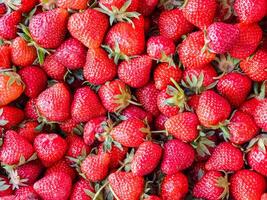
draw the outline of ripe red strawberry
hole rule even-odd
[[[244,164],[242,151],[236,147],[234,147],[231,143],[227,142],[222,142],[216,147],[208,161],[206,162],[205,167],[209,171],[213,170],[220,171],[236,171],[241,170]]]
[[[149,56],[145,55],[142,55],[135,58],[133,58],[128,61],[124,61],[119,64],[118,69],[118,76],[120,80],[121,80],[128,85],[134,88],[139,88],[145,86],[148,82],[150,78],[150,74],[152,66],[152,60]]]
[[[198,31],[190,34],[189,35],[180,45],[178,49],[178,53],[180,60],[186,69],[187,68],[200,68],[205,65],[211,62],[215,58],[215,54],[208,51],[209,50],[204,50],[204,53],[202,49],[204,45],[204,34],[202,31]]]
[[[187,1],[186,1],[182,8],[182,11],[185,18],[190,22],[199,28],[202,29],[209,26],[213,21],[215,16],[217,5],[216,0],[189,0]]]
[[[251,79],[254,81],[258,81],[259,82],[267,80],[267,50],[262,49],[258,50],[252,58],[249,58],[240,62],[240,67],[245,74]]]
[[[62,138],[58,135],[54,133],[46,134],[47,133],[42,133],[37,136],[34,141],[34,147],[38,157],[42,162],[44,166],[48,167],[51,166],[61,159],[64,156],[67,149],[67,142]]]
[[[67,160],[63,158],[64,159],[62,159],[54,164],[46,170],[45,175],[47,175],[55,173],[64,173],[68,175],[73,180],[74,180],[77,174],[74,168],[70,166],[70,164]]]
[[[7,13],[3,16],[0,19],[0,38],[2,39],[9,40],[14,39],[17,35],[17,27],[20,22],[21,22],[22,16],[20,11],[13,11],[15,12]]]
[[[66,67],[70,69],[78,69],[83,67],[85,63],[86,59],[86,49],[81,42],[73,38],[70,38],[65,41],[57,48],[55,53],[55,57],[57,60],[59,62]]]
[[[24,110],[25,116],[29,119],[37,120],[39,116],[38,115],[36,108],[36,98],[32,98],[34,99],[30,99],[26,104]]]
[[[145,121],[146,119],[149,124],[152,122],[153,118],[152,114],[144,110],[140,107],[133,105],[129,105],[127,108],[122,111],[122,116],[126,118],[127,119],[139,119],[144,121],[144,119]]]
[[[29,66],[22,68],[18,73],[21,77],[22,80],[25,84],[25,89],[24,93],[30,98],[34,98],[36,97],[46,88],[47,84],[47,77],[45,71],[41,68],[37,66]]]
[[[1,162],[2,162],[9,165],[18,164],[21,157],[23,156],[25,159],[26,160],[30,158],[34,152],[33,146],[25,139],[21,136],[16,133],[15,131],[10,130],[5,133],[4,140],[3,144],[0,149],[0,158]]]
[[[62,83],[57,83],[43,91],[38,97],[36,101],[36,107],[40,116],[49,121],[63,121],[68,119],[70,115],[70,103],[71,99],[70,93],[66,86]]]
[[[241,74],[237,72],[230,72],[222,77],[218,82],[217,86],[216,86],[219,93],[228,100],[231,105],[235,107],[238,107],[245,101],[249,94],[251,90],[252,84],[252,82],[248,77]]]
[[[81,167],[81,172],[85,175],[88,180],[93,181],[91,182],[101,181],[108,175],[108,171],[110,162],[110,155],[106,153],[100,153],[97,155],[88,155],[86,159],[82,162]]]
[[[73,119],[69,119],[59,124],[61,130],[67,134],[68,135],[72,135],[70,134],[76,133],[74,132],[78,129],[76,128],[79,127],[79,123],[78,123]],[[80,130],[79,128],[78,132]]]
[[[59,81],[63,81],[64,79],[64,77],[67,72],[67,70],[63,64],[59,63],[56,58],[54,54],[53,54],[46,56],[44,63],[42,67],[47,74],[47,75],[53,79],[55,79]]]
[[[193,163],[195,155],[193,147],[192,147],[188,144],[182,142],[182,141],[175,139],[167,141],[164,145],[163,158],[161,164],[161,168],[162,172],[168,175],[176,174],[176,173],[189,167]]]
[[[24,186],[26,187],[21,187],[15,191],[15,200],[23,200],[25,199],[38,200],[39,198],[38,194],[37,194],[33,188],[33,186]]]
[[[200,97],[198,106],[196,112],[198,117],[201,124],[207,127],[217,126],[218,125],[223,122],[229,117],[231,110],[230,104],[222,97],[213,91],[209,90],[202,93]]]
[[[259,127],[266,131],[267,129],[267,99],[265,98],[266,99],[262,100],[256,108],[254,115],[254,117],[255,121],[258,126]]]
[[[31,185],[35,183],[42,172],[43,168],[43,167],[40,161],[39,160],[35,160],[20,166],[16,169],[17,171],[17,173],[20,179],[27,179],[26,184]],[[14,178],[16,178],[15,176]]]
[[[145,86],[136,90],[136,96],[138,100],[142,105],[145,111],[150,112],[153,116],[157,116],[160,114],[159,110],[157,106],[157,97],[159,93],[159,90],[157,90],[154,83],[152,81]]]
[[[4,197],[12,194],[13,192],[13,191],[9,182],[9,179],[6,177],[2,175],[0,175],[0,179],[1,183],[0,185],[1,189],[0,193],[0,197]]]
[[[229,191],[229,184],[226,176],[225,178],[222,172],[214,171],[208,171],[200,180],[194,187],[193,192],[193,196],[197,198],[203,198],[207,200],[221,199],[227,196],[227,195]]]
[[[85,87],[79,88],[75,93],[73,99],[71,110],[72,119],[73,119],[78,122],[85,122],[93,118],[98,117],[103,115],[107,112],[101,103],[99,98],[98,97],[90,87],[86,86]]]
[[[189,112],[182,112],[184,113],[179,113],[176,115],[169,118],[165,123],[165,127],[167,132],[172,135],[176,138],[185,142],[190,142],[194,141],[197,137],[198,136],[198,132],[197,127],[199,126],[199,122],[196,114]]]
[[[261,199],[261,196],[264,192],[266,188],[266,182],[264,177],[260,175],[253,171],[244,169],[237,172],[230,178],[230,194],[232,198],[237,200],[246,199]]]
[[[158,116],[157,117],[154,121],[154,125],[157,131],[158,130],[164,130],[165,128],[164,123],[165,125],[165,123],[168,119],[168,117],[162,114],[161,114]]]
[[[187,103],[188,103],[188,105],[192,108],[195,113],[197,109],[199,103],[200,95],[194,95],[190,96],[190,97]]]
[[[207,28],[207,43],[209,48],[214,52],[221,54],[228,52],[239,39],[239,28],[231,24],[229,24],[221,22],[216,22],[212,24]]]
[[[88,9],[84,12],[83,12],[72,14],[68,22],[68,29],[70,33],[73,37],[77,39],[85,45],[86,47],[90,48],[95,48],[100,47],[101,44],[106,32],[108,28],[108,17],[104,14],[94,9]],[[93,21],[98,22],[96,23],[92,23]],[[97,30],[97,34],[95,34],[96,32]]]
[[[167,175],[164,179],[161,185],[161,196],[163,200],[179,200],[184,198],[187,193],[189,189],[188,179],[187,178],[183,173],[179,172],[175,173],[177,174],[169,175]]]
[[[229,52],[232,57],[240,59],[244,59],[251,55],[256,49],[260,43],[260,42],[262,38],[262,30],[259,26],[258,24],[248,24],[250,25],[242,24],[238,24],[236,25],[239,29],[239,34],[240,32],[239,39],[235,44],[234,44],[232,48]]]
[[[76,158],[84,153],[86,153],[86,156],[89,153],[91,148],[87,145],[85,143],[83,140],[83,138],[76,135],[69,135],[66,139],[67,145],[68,143],[68,148],[66,154],[66,156],[73,157],[71,158]]]
[[[84,10],[88,7],[87,6],[88,1],[86,0],[74,0],[76,1],[68,0],[57,0],[56,2],[57,6],[62,8],[69,9],[80,10]]]
[[[86,61],[85,65],[83,69],[84,76],[87,81],[93,84],[98,85],[103,84],[114,79],[117,73],[116,65],[115,64],[112,59],[109,58],[107,53],[101,48],[89,48],[88,52],[87,53]]]
[[[36,14],[30,19],[29,28],[30,33],[33,40],[39,45],[44,48],[56,48],[61,44],[64,39],[64,38],[67,28],[68,12],[64,9],[59,8],[57,9],[51,10]]]
[[[22,110],[18,108],[11,106],[4,106],[0,108],[0,126],[7,129],[10,129],[18,125],[24,118],[24,114]]]
[[[262,99],[257,97],[249,99],[242,104],[239,108],[241,111],[245,113],[250,115],[250,116],[254,117],[254,114],[257,106],[258,106]]]
[[[35,121],[27,121],[19,125],[18,134],[25,138],[27,140],[31,143],[33,143],[34,139],[39,133],[39,132],[34,129],[38,126],[38,123]]]
[[[144,176],[150,174],[157,166],[158,165],[161,158],[162,153],[162,149],[160,145],[157,144],[150,141],[146,141],[141,144],[140,145],[134,155],[133,159],[131,163],[131,169],[132,173],[138,176]]]
[[[157,7],[158,1],[159,0],[147,0],[139,1],[137,0],[138,4],[138,8],[137,11],[144,16],[148,16],[152,14],[152,13],[155,9]]]
[[[10,68],[11,64],[11,47],[7,45],[0,45],[0,69],[3,69]]]
[[[109,9],[112,9],[112,7],[117,7],[115,8],[121,9],[122,5],[123,7],[125,3],[125,0],[99,0],[99,3],[103,4],[103,5]],[[129,11],[133,11],[137,10],[139,4],[139,0],[132,0],[130,5],[127,9],[128,13]]]
[[[94,192],[94,189],[91,183],[88,181],[82,178],[80,178],[73,186],[70,198],[70,200],[90,200],[91,198],[86,194],[85,190],[90,190],[88,191]]]
[[[147,127],[145,123],[139,119],[129,119],[124,121],[123,121],[111,130],[110,135],[114,140],[118,142],[122,145],[126,147],[137,147],[142,143],[143,143],[148,133],[149,135],[150,133],[149,127]]]
[[[178,8],[171,10],[166,10],[161,13],[159,17],[159,23],[158,21],[159,30],[161,35],[171,39],[175,41],[178,41],[181,37],[181,36],[186,34],[192,31],[194,27],[183,15],[182,11]]]
[[[176,82],[180,82],[182,74],[182,72],[178,66],[170,66],[166,63],[161,63],[157,65],[154,71],[153,78],[154,79],[156,88],[160,90],[166,89],[168,85],[173,85],[171,78],[175,80]]]
[[[71,190],[72,183],[71,179],[67,174],[58,172],[55,172],[43,177],[41,179],[34,183],[33,187],[34,189],[42,199],[47,200],[55,200],[53,199],[62,200],[67,200],[70,194]]]
[[[122,172],[118,171],[109,175],[108,179],[110,186],[111,187],[113,191],[119,199],[128,200],[139,200],[144,189],[144,178],[142,177],[136,176],[132,173],[126,172]]]

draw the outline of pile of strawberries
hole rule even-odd
[[[267,0],[80,0],[1,0],[0,5],[0,195],[0,200],[198,200],[219,200],[223,199],[242,200],[267,200],[267,34]]]

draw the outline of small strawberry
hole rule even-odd
[[[55,200],[53,199],[62,200],[67,200],[70,194],[71,190],[72,183],[71,179],[67,174],[58,172],[57,173],[55,172],[43,177],[36,182],[34,183],[33,187],[34,189],[41,198],[45,200]]]
[[[0,126],[5,128],[6,129],[10,129],[18,125],[24,118],[24,114],[22,110],[16,107],[10,106],[4,106],[0,108]]]
[[[48,134],[42,133],[37,136],[34,141],[34,147],[36,151],[38,158],[42,161],[43,165],[47,167],[51,166],[61,159],[64,156],[67,149],[67,142],[57,134],[53,133]]]
[[[109,184],[112,189],[112,190],[119,199],[128,200],[139,200],[144,189],[144,178],[142,177],[136,176],[132,173],[127,172],[123,172],[117,171],[119,172],[111,173],[108,178]]]
[[[66,157],[67,156],[74,158],[78,158],[78,156],[80,156],[84,153],[86,153],[86,156],[89,153],[91,148],[87,145],[85,143],[83,140],[83,138],[76,135],[69,135],[68,137],[67,135],[66,141],[68,145],[68,149],[66,153]]]
[[[10,68],[11,64],[11,47],[7,45],[0,45],[0,69],[6,69]]]
[[[151,123],[153,119],[153,118],[152,114],[144,110],[140,107],[134,105],[130,105],[125,109],[123,110],[121,114],[123,114],[121,115],[127,119],[139,119],[145,121],[143,120],[147,120],[148,123]]]
[[[0,37],[1,39],[10,40],[16,38],[17,34],[17,27],[20,22],[21,22],[22,16],[21,12],[19,11],[13,11],[15,12],[7,13],[3,16],[0,19]]]
[[[33,188],[33,186],[24,186],[26,187],[22,187],[16,190],[15,193],[15,200],[22,200],[26,199],[37,200],[39,199],[39,197],[38,195]]]
[[[34,98],[36,97],[46,88],[47,84],[47,77],[45,71],[41,68],[37,66],[26,66],[28,67],[23,67],[18,73],[21,77],[21,78],[25,85],[25,92],[24,90],[25,95],[29,97],[30,98]]]
[[[255,121],[258,126],[259,127],[266,131],[267,129],[267,99],[263,99],[265,100],[262,100],[256,108],[254,115],[254,117]]]
[[[2,175],[0,175],[0,189],[1,187],[0,193],[0,197],[4,197],[10,195],[12,195],[13,191],[10,184],[9,183],[9,179],[6,177]]]
[[[188,180],[186,176],[182,173],[180,172],[176,172],[178,173],[171,175],[167,175],[166,178],[165,176],[161,185],[161,196],[163,200],[179,200],[184,198],[188,192],[189,188]]]
[[[30,99],[26,104],[24,110],[25,116],[29,119],[37,120],[39,116],[38,115],[36,108],[36,98],[32,98],[34,99]]]
[[[163,158],[161,164],[161,168],[162,172],[168,175],[172,175],[177,173],[178,172],[187,168],[193,163],[195,155],[193,147],[192,147],[188,144],[182,142],[182,141],[175,139],[167,141],[164,145],[163,156]]]
[[[94,189],[91,183],[88,181],[82,178],[80,178],[73,186],[70,198],[70,200],[90,200],[91,198],[87,195],[86,191],[88,190],[92,192],[94,192]]]
[[[144,16],[150,16],[157,6],[158,2],[158,0],[144,0],[142,1],[138,1],[138,7],[137,11]]]
[[[152,66],[152,59],[148,56],[146,55],[142,55],[135,58],[133,58],[128,61],[124,61],[119,64],[118,69],[118,78],[131,87],[135,88],[139,88],[145,86],[148,82],[150,78],[150,74]]]
[[[65,159],[64,158],[60,160],[47,169],[45,173],[45,176],[50,174],[57,173],[63,173],[67,174],[73,181],[75,179],[77,174],[75,170],[75,168],[71,167],[69,162]]]
[[[80,127],[79,123],[78,123],[73,119],[69,119],[59,124],[61,130],[67,134],[68,135],[70,135],[77,132],[76,131],[80,132],[78,131],[80,131]]]
[[[157,130],[161,130],[165,129],[165,125],[164,127],[165,122],[169,119],[168,117],[162,114],[161,114],[158,116],[157,117],[154,121],[154,125],[156,129]]]
[[[76,1],[68,0],[57,0],[56,3],[58,7],[68,9],[81,10],[85,10],[87,7],[88,0],[74,0]]]
[[[98,117],[103,115],[107,112],[101,103],[99,98],[98,97],[90,87],[86,86],[81,88],[80,88],[76,91],[74,95],[73,100],[71,107],[71,111],[72,119],[73,119],[78,122],[85,122],[93,118]]]
[[[26,158],[24,159],[26,160],[30,158],[33,155],[34,151],[33,146],[25,139],[21,136],[16,133],[15,131],[10,130],[5,133],[4,140],[3,144],[0,149],[0,158],[1,162],[2,162],[9,165],[18,164],[21,158],[22,157]]]

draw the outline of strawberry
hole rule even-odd
[[[180,9],[176,8],[177,9],[170,10],[166,10],[161,13],[159,17],[159,21],[158,23],[160,34],[165,37],[169,38],[175,41],[178,41],[181,37],[181,36],[186,34],[192,31],[194,27],[183,15],[182,11]]]
[[[34,8],[38,1],[36,0],[22,0],[20,1],[8,1],[4,2],[4,3],[8,9],[10,9],[20,11],[23,13],[25,13],[29,12]]]
[[[175,139],[167,141],[164,145],[163,158],[161,164],[161,168],[162,172],[168,175],[172,175],[177,173],[178,172],[187,168],[193,163],[195,155],[194,150],[190,145],[182,142],[182,141]]]
[[[196,184],[207,172],[207,170],[205,168],[205,162],[197,162],[193,164],[192,168],[189,173],[189,176],[193,178],[192,179]]]
[[[128,61],[124,61],[119,64],[118,69],[118,76],[120,80],[121,80],[128,85],[134,88],[139,88],[144,86],[149,82],[151,69],[152,67],[152,60],[149,56],[145,55],[141,55]]]
[[[138,7],[137,11],[144,16],[147,16],[151,15],[153,11],[154,11],[157,6],[158,2],[158,0],[146,0],[142,1],[138,1]]]
[[[87,189],[88,190],[92,192],[94,192],[94,189],[90,182],[82,178],[80,178],[73,186],[70,198],[70,200],[88,200],[92,199],[86,194]]]
[[[133,105],[129,105],[127,108],[122,111],[122,116],[126,118],[127,119],[139,119],[145,121],[143,120],[147,120],[148,123],[151,123],[153,121],[153,117],[151,113],[145,111],[141,108],[137,106]]]
[[[161,158],[162,153],[162,149],[160,145],[157,144],[150,141],[146,141],[141,144],[140,145],[137,150],[135,154],[131,163],[131,169],[132,173],[138,176],[144,176],[151,173],[157,166],[158,165]]]
[[[62,83],[57,83],[43,91],[38,97],[36,101],[36,107],[40,116],[45,119],[42,120],[53,121],[63,121],[68,119],[70,115],[70,102],[71,100],[70,93],[66,86]]]
[[[218,82],[217,86],[216,87],[220,94],[228,100],[231,105],[235,107],[239,107],[246,99],[248,96],[251,90],[252,86],[252,81],[248,77],[236,72],[230,72],[222,77]]]
[[[194,25],[201,29],[205,29],[204,28],[209,26],[213,21],[215,16],[217,5],[216,0],[186,0],[182,8],[182,12],[185,18]]]
[[[81,172],[85,175],[87,179],[93,182],[100,181],[101,181],[108,175],[108,171],[110,162],[110,155],[106,153],[100,153],[97,155],[88,155],[86,159],[81,163]]]
[[[103,115],[107,112],[101,103],[100,100],[96,94],[87,86],[84,87],[80,88],[76,91],[74,95],[73,100],[71,107],[71,114],[73,119],[77,122],[85,122],[93,118],[98,117]]]
[[[87,6],[88,1],[86,0],[77,0],[73,1],[69,0],[57,0],[56,3],[58,7],[68,9],[80,10],[84,10],[88,7]]]
[[[260,43],[260,42],[262,38],[262,31],[258,24],[248,24],[250,25],[244,24],[236,24],[235,27],[236,25],[239,29],[240,36],[239,34],[239,40],[234,44],[232,48],[229,52],[231,56],[235,58],[242,59],[246,58],[252,54],[256,49]]]
[[[267,198],[267,193],[263,193],[261,196],[261,199],[259,200],[266,200]]]
[[[0,72],[0,94],[1,92],[0,101],[0,107],[6,105],[15,100],[22,94],[24,89],[24,85],[22,81],[20,76],[15,72],[11,71],[2,71],[4,72]]]
[[[256,108],[262,100],[262,98],[257,97],[249,99],[242,104],[239,108],[241,111],[254,117],[254,115]]]
[[[217,146],[209,159],[205,164],[205,168],[210,171],[213,170],[220,171],[236,171],[240,170],[243,166],[244,164],[242,151],[236,147],[234,147],[231,143],[227,142],[222,142]]]
[[[264,177],[260,175],[253,171],[244,169],[239,171],[232,175],[231,179],[230,180],[230,194],[232,198],[237,200],[246,199],[260,199],[266,188],[266,182]]]
[[[67,200],[70,194],[71,190],[72,182],[71,184],[71,179],[67,174],[59,172],[55,172],[45,176],[34,183],[33,187],[34,189],[41,198],[45,200],[55,200],[53,199],[62,200]]]
[[[207,64],[211,62],[215,58],[215,54],[208,51],[204,49],[204,53],[202,49],[204,45],[204,34],[202,31],[198,31],[190,34],[189,35],[180,45],[178,49],[178,54],[181,62],[184,66],[186,68],[201,68],[202,66]]]
[[[66,153],[66,157],[67,156],[74,158],[78,158],[78,156],[80,156],[84,153],[88,154],[89,153],[91,148],[84,143],[83,138],[76,135],[69,135],[66,139],[66,141],[68,145],[68,149]]]
[[[36,98],[32,98],[34,99],[30,99],[26,104],[24,109],[25,115],[28,119],[30,119],[37,120],[39,116],[38,115],[36,108]]]
[[[26,187],[22,187],[16,190],[15,193],[15,200],[23,200],[25,199],[38,200],[39,198],[38,194],[37,194],[33,188],[33,186],[24,186]]]
[[[255,54],[255,55],[250,58],[247,59],[240,62],[240,67],[245,74],[251,79],[254,81],[259,81],[257,82],[264,81],[267,79],[267,51],[263,49],[259,49]]]
[[[157,65],[154,71],[153,78],[155,82],[155,85],[157,89],[162,90],[166,89],[168,85],[173,85],[172,81],[171,83],[171,78],[175,80],[176,82],[180,82],[182,74],[182,72],[178,66],[170,66],[166,63],[161,63]]]
[[[24,118],[24,114],[22,110],[18,108],[11,106],[4,106],[0,108],[0,126],[6,128],[6,129],[10,129],[18,125]]]
[[[109,184],[112,189],[112,190],[116,196],[120,199],[127,200],[139,200],[144,189],[144,179],[143,177],[135,176],[133,173],[129,172],[123,172],[117,171],[119,172],[111,173],[108,178]]]
[[[267,117],[267,99],[263,99],[265,100],[262,100],[256,108],[254,115],[254,118],[257,125],[264,130],[267,130],[267,119],[266,121]]]
[[[159,110],[157,106],[157,97],[159,93],[159,90],[157,90],[154,83],[152,81],[145,86],[136,90],[136,96],[138,100],[142,105],[145,111],[150,112],[153,116],[157,116],[160,114]]]
[[[176,115],[171,117],[166,121],[164,126],[165,126],[167,132],[172,135],[176,138],[185,142],[190,142],[194,141],[197,137],[198,136],[198,132],[197,127],[199,126],[199,122],[196,114],[188,112],[182,112],[184,113],[179,113]]]
[[[87,81],[93,84],[98,85],[103,84],[114,79],[117,73],[117,71],[116,66],[112,59],[109,58],[107,53],[101,48],[89,48],[87,54],[86,61],[85,65],[83,69],[84,76]]]
[[[75,133],[81,129],[77,128],[79,127],[79,123],[78,123],[73,119],[69,119],[65,121],[61,123],[60,122],[60,126],[59,124],[61,130],[67,134],[67,135]]]
[[[118,142],[122,145],[126,147],[137,147],[142,143],[143,143],[148,133],[149,135],[150,133],[149,127],[147,127],[145,123],[139,119],[129,119],[124,121],[123,121],[112,129],[110,133],[110,135],[113,139],[114,140]]]
[[[194,112],[196,111],[199,103],[200,95],[194,95],[190,96],[190,97],[187,103],[188,103],[188,104]]]
[[[22,68],[18,73],[21,77],[21,78],[25,85],[25,92],[24,90],[25,95],[31,98],[35,98],[36,97],[46,88],[47,84],[47,77],[45,71],[41,68],[37,66],[29,66]]]
[[[56,49],[55,56],[56,60],[66,67],[73,70],[81,68],[85,65],[86,57],[86,49],[81,42],[73,38],[70,38],[66,40]]]
[[[0,175],[0,182],[1,180],[0,186],[1,190],[0,191],[0,197],[4,197],[10,195],[12,195],[13,192],[10,183],[9,185],[9,181],[8,178],[2,175]]]
[[[22,157],[26,158],[24,159],[26,160],[30,158],[33,155],[34,151],[33,146],[25,139],[21,136],[16,133],[15,131],[10,130],[6,132],[4,136],[4,140],[3,144],[0,149],[0,158],[1,162],[2,162],[9,165],[18,164],[21,158]]]
[[[10,68],[11,64],[11,47],[7,45],[0,45],[0,69],[3,69]]]
[[[108,17],[104,14],[94,9],[88,9],[83,12],[74,14],[69,18],[68,25],[68,29],[71,35],[78,40],[83,43],[86,47],[90,48],[95,48],[100,47],[101,44],[106,32],[108,28]],[[98,23],[90,23],[94,21]],[[95,34],[95,31],[97,31],[97,34]]]
[[[126,147],[118,148],[117,146],[113,146],[111,150],[110,150],[105,153],[109,154],[110,158],[110,163],[109,165],[110,169],[117,169],[121,164],[125,158],[128,151],[128,148]],[[103,145],[100,145],[99,148],[99,153],[103,152],[105,150]]]
[[[10,40],[16,38],[17,34],[17,25],[21,22],[22,16],[21,12],[19,11],[13,11],[15,12],[7,13],[3,16],[0,19],[0,37],[1,39]]]
[[[77,174],[76,173],[75,169],[69,165],[69,162],[65,159],[64,158],[54,164],[46,170],[45,175],[47,175],[55,173],[64,173],[68,175],[72,180],[74,180]]]
[[[162,114],[161,114],[158,116],[157,117],[154,121],[154,125],[156,129],[157,130],[161,130],[165,129],[164,123],[165,125],[165,123],[168,119],[168,117]]]
[[[34,147],[38,157],[42,162],[44,166],[48,167],[51,166],[61,159],[64,156],[67,149],[67,142],[62,138],[58,135],[54,133],[47,134],[45,133],[44,133],[37,135],[34,141]]]
[[[179,200],[184,198],[188,191],[189,187],[188,180],[186,176],[182,173],[180,172],[176,172],[178,173],[171,175],[167,175],[166,178],[165,176],[161,185],[161,196],[163,200]]]
[[[221,199],[225,198],[228,194],[229,190],[229,184],[226,176],[225,178],[222,172],[214,171],[208,171],[200,180],[199,182],[195,184],[193,191],[193,196],[197,198],[203,198],[207,200]]]
[[[209,48],[214,52],[221,54],[228,52],[232,47],[239,39],[239,28],[231,24],[229,24],[221,22],[216,22],[212,24],[207,28],[207,43]]]
[[[115,8],[121,9],[121,7],[123,7],[125,3],[125,0],[99,0],[99,4],[100,3],[109,9],[112,9],[112,7],[117,7]],[[133,11],[137,10],[139,4],[139,0],[132,0],[130,1],[131,3],[130,5],[127,9],[127,11]]]
[[[221,123],[222,123],[229,117],[231,110],[230,104],[227,101],[227,100],[222,97],[215,92],[210,90],[202,93],[200,97],[198,106],[196,112],[197,115],[201,124],[207,127],[217,126]]]
[[[29,28],[30,34],[33,40],[40,46],[44,48],[56,48],[61,44],[64,39],[67,27],[68,14],[67,10],[59,8],[57,9],[51,10],[36,14],[30,19]]]

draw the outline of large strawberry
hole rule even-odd
[[[73,1],[71,0],[57,0],[56,2],[57,6],[63,8],[67,9],[82,10],[86,9],[88,5],[87,6],[88,1],[86,0],[77,0]]]
[[[4,106],[0,108],[0,126],[5,128],[8,129],[13,128],[19,124],[24,118],[24,114],[22,110],[16,107],[12,106]]]
[[[92,192],[94,192],[94,189],[91,183],[88,181],[82,178],[78,180],[73,186],[70,198],[70,200],[78,200],[76,199],[85,200],[90,200],[91,198],[87,195],[86,191],[88,190]]]
[[[0,45],[0,69],[3,69],[10,68],[11,62],[11,47],[8,45]]]
[[[257,125],[261,128],[266,131],[267,129],[267,99],[263,99],[265,100],[262,100],[256,108],[254,115],[254,118]]]
[[[17,27],[21,20],[22,16],[21,12],[19,11],[13,11],[15,12],[8,13],[1,17],[0,20],[0,38],[8,40],[13,39],[17,36]]]

